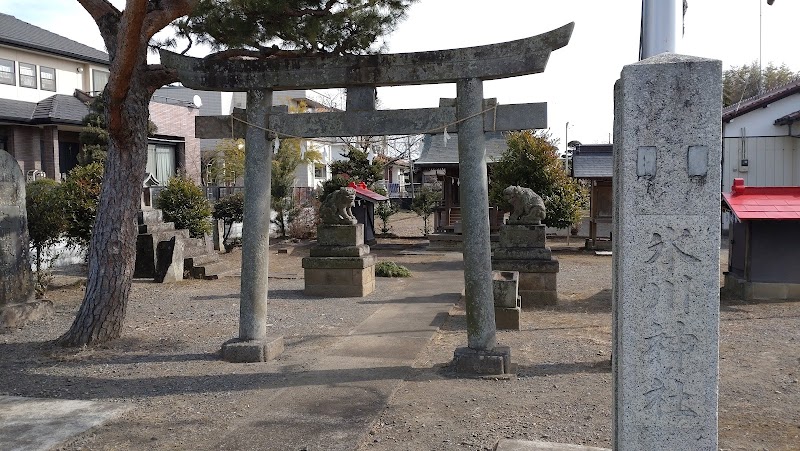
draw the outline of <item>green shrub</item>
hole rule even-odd
[[[378,215],[382,222],[381,227],[381,234],[388,234],[391,228],[391,227],[388,223],[390,217],[398,212],[399,210],[398,206],[390,201],[386,201],[378,202],[375,208],[375,213]]]
[[[423,234],[427,237],[431,230],[429,219],[432,214],[440,206],[443,196],[440,184],[434,185],[424,185],[416,194],[412,202],[412,210],[423,219]]]
[[[64,217],[67,223],[66,228],[66,235],[71,244],[88,246],[96,217],[104,171],[103,164],[98,162],[94,162],[87,165],[74,167],[67,175],[66,180],[62,183],[60,191],[62,196]]]
[[[212,230],[209,218],[212,212],[211,205],[205,197],[203,191],[194,182],[183,175],[180,175],[169,180],[165,188],[161,192],[156,200],[156,207],[162,210],[165,222],[174,222],[177,229],[188,229],[191,237],[201,237]]]
[[[216,220],[221,220],[224,222],[226,229],[223,241],[228,252],[234,247],[228,245],[229,237],[234,222],[243,222],[244,206],[244,194],[240,192],[221,199],[214,205],[213,216]]]
[[[390,261],[383,261],[376,264],[375,271],[376,276],[381,277],[410,277],[411,275],[410,271],[406,267],[399,265],[394,262]]]
[[[510,212],[510,206],[503,195],[503,190],[509,186],[517,185],[530,188],[543,198],[547,211],[544,222],[548,227],[565,228],[580,221],[580,210],[588,205],[588,191],[578,182],[566,174],[563,163],[558,157],[556,143],[548,131],[528,131],[511,132],[507,136],[507,149],[500,158],[490,166],[490,184],[489,193],[490,203]]]
[[[51,179],[40,179],[27,184],[26,191],[26,205],[28,229],[30,244],[35,253],[35,259],[34,286],[37,298],[43,297],[53,279],[52,272],[48,269],[44,269],[45,263],[49,264],[55,256],[49,257],[45,260],[43,253],[45,248],[55,243],[65,232],[67,223],[63,213],[64,209],[59,184]]]

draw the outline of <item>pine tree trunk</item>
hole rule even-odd
[[[122,129],[116,132],[110,129],[109,145],[96,221],[93,230],[89,250],[89,272],[84,299],[74,322],[69,330],[59,339],[59,343],[66,346],[79,346],[105,342],[121,336],[134,271],[136,239],[138,231],[136,217],[139,207],[147,156],[147,142],[148,108],[151,94],[143,85],[136,83],[137,73],[133,75],[128,93],[121,106]]]

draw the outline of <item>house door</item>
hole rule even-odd
[[[72,169],[78,165],[78,161],[77,157],[79,152],[79,144],[72,142],[65,142],[59,141],[59,172],[62,174],[67,174]]]

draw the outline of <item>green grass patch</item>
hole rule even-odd
[[[383,261],[376,264],[375,272],[376,276],[381,277],[410,277],[411,273],[406,267],[399,265],[394,262],[390,261]]]

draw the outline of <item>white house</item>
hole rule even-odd
[[[757,96],[750,98],[724,108],[722,115],[723,152],[722,179],[722,192],[730,192],[734,178],[743,178],[746,186],[800,186],[800,122],[800,84],[798,80]]]
[[[43,175],[58,180],[78,163],[79,134],[92,94],[103,91],[109,76],[109,56],[104,52],[71,40],[0,12],[0,148],[13,155],[29,178]],[[194,136],[194,118],[197,114],[197,107],[191,102],[172,102],[156,97],[150,103],[151,120],[158,126],[158,134],[149,139],[148,168],[162,183],[181,169],[198,182],[200,157],[198,144]]]

